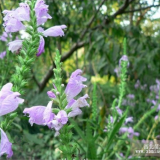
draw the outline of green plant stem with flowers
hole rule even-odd
[[[54,84],[56,88],[52,89],[53,93],[55,93],[57,98],[52,100],[59,106],[59,109],[55,109],[55,108],[52,109],[54,113],[58,113],[61,110],[65,110],[67,114],[72,110],[71,108],[67,109],[65,109],[66,105],[67,105],[67,101],[66,96],[64,89],[64,84],[62,84],[62,76],[61,78],[62,67],[61,56],[58,50],[56,51],[55,62],[56,68],[53,69],[54,73],[54,77],[53,84]],[[61,144],[59,147],[59,148],[62,152],[62,154],[63,158],[67,158],[67,160],[71,160],[72,159],[71,157],[73,153],[74,153],[76,148],[76,144],[73,142],[72,141],[72,134],[71,130],[73,126],[74,125],[70,125],[66,124],[60,131],[60,133],[59,137]]]
[[[30,38],[28,39],[24,39],[22,44],[22,48],[18,57],[17,61],[19,64],[20,65],[16,66],[16,70],[12,77],[11,81],[13,82],[14,86],[13,90],[21,93],[22,95],[24,92],[24,90],[23,89],[27,83],[27,81],[30,76],[30,71],[32,63],[34,62],[36,58],[35,53],[36,53],[38,49],[39,43],[40,38],[39,37],[40,33],[38,33],[37,28],[37,20],[35,14],[34,8],[35,4],[35,2],[34,0],[30,0],[32,1],[28,2],[30,7],[30,19],[29,25],[26,30],[26,31],[30,36]]]

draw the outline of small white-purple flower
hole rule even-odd
[[[38,50],[38,54],[37,52],[36,56],[40,56],[44,51],[44,47],[45,43],[44,39],[41,35],[40,37],[40,40]]]
[[[0,116],[2,116],[11,112],[12,112],[17,109],[18,105],[23,103],[24,101],[23,99],[19,98],[20,94],[21,93],[11,91],[12,85],[13,87],[12,83],[7,83],[7,84],[3,86],[0,92]]]
[[[52,103],[52,101],[50,101],[47,106],[48,107],[42,106],[34,106],[30,108],[25,108],[23,112],[25,114],[29,114],[29,121],[31,125],[31,127],[34,123],[38,125],[47,125],[48,123],[48,122],[52,121],[55,115],[54,114],[53,112],[52,114],[52,107],[51,109]]]
[[[87,86],[82,83],[85,82],[87,79],[82,76],[81,77],[82,71],[79,69],[78,69],[72,73],[68,83],[66,87],[65,91],[67,98],[67,100],[68,102],[78,95],[81,91],[82,89],[86,87]]]
[[[63,28],[64,29],[66,29],[68,27],[65,25],[62,25],[58,26],[54,26],[50,28],[49,28],[46,30],[42,32],[45,37],[52,36],[50,37],[55,37],[62,36],[60,37],[64,36]]]
[[[9,49],[12,53],[18,51],[20,48],[21,50],[22,44],[23,41],[21,40],[15,40],[13,41],[8,43],[9,47]]]
[[[3,59],[6,55],[6,51],[4,51],[0,53],[0,59]]]
[[[7,158],[8,158],[12,157],[13,153],[12,148],[12,143],[10,143],[7,136],[5,132],[0,128],[1,134],[0,150],[0,158],[3,154],[7,154]]]
[[[46,19],[51,19],[52,18],[48,13],[48,5],[46,5],[44,0],[37,0],[36,4],[35,5],[35,9],[34,9],[36,14],[37,20],[37,24],[38,26],[46,22],[48,20]]]

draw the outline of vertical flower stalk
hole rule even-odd
[[[126,74],[127,72],[127,66],[129,66],[128,58],[126,54],[126,38],[124,38],[123,44],[124,54],[120,60],[119,63],[121,69],[121,73],[120,76],[121,82],[119,88],[119,97],[118,104],[118,108],[121,106],[122,100],[125,93],[126,80],[127,76]]]
[[[17,44],[14,40],[12,43],[13,43],[19,48],[21,47],[20,55],[18,57],[19,66],[16,67],[16,71],[14,75],[12,77],[12,81],[14,84],[14,90],[19,92],[23,94],[23,89],[27,82],[27,80],[29,77],[30,70],[32,62],[35,61],[36,57],[36,56],[33,55],[37,52],[39,44],[40,39],[39,36],[40,35],[37,30],[37,21],[34,9],[35,3],[35,2],[36,1],[32,0],[29,5],[30,9],[30,20],[29,24],[30,26],[25,30],[30,34],[30,38],[29,40],[27,39],[23,40],[23,43],[22,40],[17,40]],[[13,45],[9,45],[10,48]]]
[[[72,134],[71,130],[73,126],[73,125],[69,124],[69,118],[75,117],[76,116],[82,114],[82,112],[81,108],[89,105],[86,100],[89,96],[86,94],[76,100],[75,98],[82,90],[82,89],[86,87],[87,86],[82,83],[87,80],[85,77],[81,76],[82,72],[79,68],[71,74],[70,78],[66,87],[66,89],[62,83],[62,78],[61,73],[62,69],[61,56],[58,50],[57,50],[55,58],[55,62],[56,68],[54,69],[54,73],[53,88],[49,91],[47,93],[51,100],[49,102],[47,106],[48,107],[42,106],[34,106],[30,108],[25,108],[23,112],[25,114],[29,114],[29,121],[32,126],[34,123],[38,125],[47,125],[50,129],[54,129],[55,131],[55,136],[59,136],[59,138],[61,141],[61,146],[59,146],[59,148],[62,152],[63,158],[67,158],[67,160],[70,160],[72,155],[75,151],[77,147],[76,143],[72,140]],[[52,108],[52,103],[56,103],[57,108]]]

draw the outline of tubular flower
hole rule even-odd
[[[0,53],[0,59],[3,59],[6,55],[6,51],[4,51]]]
[[[11,112],[12,112],[17,109],[18,105],[23,103],[24,101],[23,99],[19,98],[20,94],[21,93],[11,91],[12,85],[13,87],[12,83],[7,83],[7,84],[3,86],[0,92],[0,116],[2,116]]]
[[[36,56],[40,56],[44,51],[44,47],[45,43],[44,39],[41,35],[40,37],[40,41],[39,45],[38,52],[36,55]]]
[[[13,153],[12,148],[12,143],[10,143],[5,132],[0,128],[1,133],[1,137],[0,150],[0,156],[4,155],[2,154],[7,154],[7,158],[8,158],[12,157]]]
[[[10,32],[16,32],[22,30],[26,29],[25,28],[25,27],[22,23],[21,21],[30,21],[30,9],[28,5],[29,4],[21,3],[20,4],[20,5],[16,10],[12,11],[4,10],[3,13],[5,16],[3,19],[4,20],[4,24],[3,24],[5,28],[5,30],[7,33]]]
[[[86,106],[90,107],[89,106],[89,105],[86,100],[88,98],[89,98],[88,94],[83,95],[85,96],[78,98],[80,99],[74,100],[72,99],[68,105],[67,104],[66,108],[72,108],[72,110],[68,115],[68,117],[74,117],[81,114],[83,112],[79,109]]]
[[[68,27],[65,25],[61,25],[59,26],[54,26],[42,32],[45,37],[52,36],[52,37],[56,37],[61,36],[61,37],[65,35],[64,34],[63,29],[66,29]]]
[[[67,100],[68,102],[80,93],[82,89],[86,87],[87,86],[82,83],[87,80],[87,79],[81,76],[82,72],[80,69],[78,69],[72,73],[66,88],[65,91],[67,98]]]
[[[30,108],[25,108],[23,112],[25,114],[29,114],[29,121],[32,127],[33,123],[34,123],[38,125],[45,125],[53,119],[55,115],[52,112],[52,107],[51,109],[52,103],[52,101],[50,101],[47,106],[48,107],[42,106],[34,106]]]
[[[19,50],[22,46],[22,42],[24,41],[21,40],[15,40],[13,41],[8,43],[9,47],[9,49],[12,53]]]
[[[46,19],[51,19],[52,18],[48,13],[48,5],[45,4],[44,0],[37,0],[36,4],[35,5],[35,11],[37,19],[37,24],[38,26],[46,22],[48,20]]]

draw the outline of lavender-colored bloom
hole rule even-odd
[[[4,51],[0,53],[0,59],[3,59],[6,55],[6,51]]]
[[[121,127],[119,131],[120,134],[127,133],[128,133],[128,138],[132,139],[134,135],[135,136],[139,136],[139,133],[138,132],[134,132],[133,128],[132,127],[126,128],[128,127]]]
[[[44,51],[44,47],[45,43],[44,39],[41,35],[40,37],[40,41],[39,45],[38,52],[36,55],[36,56],[40,56]]]
[[[128,117],[127,119],[126,117],[125,124],[127,124],[129,122],[133,122],[133,117]]]
[[[114,123],[114,119],[113,116],[110,116],[109,118],[109,122],[112,123]]]
[[[59,120],[55,119],[53,120],[48,123],[48,127],[52,129],[54,128],[57,132],[63,127],[63,124],[57,121]]]
[[[160,103],[157,108],[157,112],[158,111],[160,110]]]
[[[158,120],[158,115],[157,115],[153,118],[156,120]]]
[[[12,157],[13,153],[12,148],[12,143],[10,143],[5,132],[0,128],[1,133],[1,137],[0,150],[0,158],[3,154],[7,154],[7,158],[8,158]]]
[[[129,94],[128,93],[127,98],[132,99],[136,98],[135,97],[135,95],[133,94]]]
[[[135,85],[136,90],[139,86],[140,88],[140,81],[138,79]]]
[[[28,5],[29,4],[24,3],[20,3],[19,6],[21,7],[18,7],[15,11],[17,15],[16,18],[20,21],[30,21],[30,9]]]
[[[74,117],[78,115],[82,114],[82,113],[81,109],[77,108],[73,110],[68,114],[68,117]]]
[[[8,43],[9,47],[9,49],[12,53],[19,50],[22,46],[22,40],[16,40]]]
[[[13,87],[12,83],[7,83],[7,84],[3,86],[0,92],[0,116],[2,116],[11,112],[12,112],[17,109],[18,105],[23,103],[24,101],[23,99],[19,98],[20,94],[21,93],[11,91],[12,85]]]
[[[64,110],[63,110],[59,111],[59,112],[56,117],[57,121],[62,124],[63,124],[63,125],[67,123],[68,119],[67,114]]]
[[[72,108],[72,110],[68,115],[68,117],[74,117],[81,114],[83,112],[78,108],[86,107],[84,106],[89,106],[89,105],[86,100],[87,97],[88,99],[88,95],[86,94],[82,97],[81,97],[77,100],[71,100],[70,103],[65,107],[68,108]]]
[[[52,102],[50,101],[47,106],[48,107],[42,106],[34,106],[30,108],[25,108],[23,112],[25,114],[29,114],[29,121],[31,125],[31,127],[34,123],[38,125],[45,125],[49,123],[53,119],[55,115],[52,113],[52,109],[51,108]]]
[[[122,115],[123,111],[118,107],[115,107],[119,115]]]
[[[6,32],[2,32],[4,33],[0,36],[0,40],[6,42],[7,40],[8,35],[7,34]]]
[[[51,19],[52,17],[47,13],[48,11],[48,5],[45,4],[44,0],[37,0],[37,1],[35,5],[35,9],[34,9],[36,14],[37,20],[37,25],[40,25],[46,22],[48,20],[46,19]]]
[[[21,30],[24,30],[25,28],[23,24],[21,23],[22,22],[15,18],[11,18],[9,19],[8,20],[4,22],[5,30],[7,33],[12,32],[17,32]]]
[[[43,32],[45,30],[41,27],[38,27],[37,30],[39,33]]]
[[[82,72],[80,69],[78,69],[72,73],[68,83],[66,87],[65,91],[67,98],[68,103],[70,100],[71,100],[80,93],[82,89],[86,87],[87,86],[82,83],[87,80],[87,79],[81,76]]]
[[[42,32],[45,37],[52,36],[53,37],[64,36],[64,34],[63,29],[68,28],[64,25],[59,25],[61,26],[55,26],[48,29]]]
[[[47,93],[50,98],[56,98],[56,96],[52,91],[48,91]]]
[[[119,65],[121,65],[122,61],[124,61],[128,62],[128,66],[129,66],[129,62],[128,57],[127,55],[123,55],[119,61]]]
[[[77,108],[81,108],[87,106],[89,107],[89,105],[87,101],[85,100],[90,97],[88,95],[88,94],[83,95],[85,96],[78,98],[80,99],[75,100],[75,101],[71,107],[69,107],[73,109],[73,110]]]

